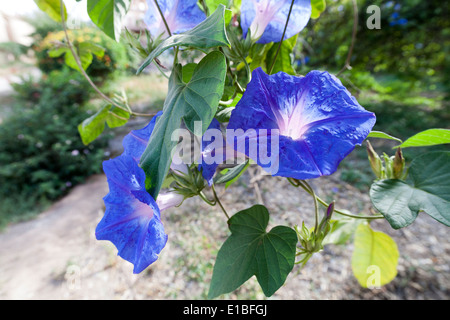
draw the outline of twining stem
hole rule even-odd
[[[224,213],[228,220],[230,219],[230,217],[222,204],[217,194],[215,189],[214,184],[211,186],[214,196],[214,197],[216,201],[219,205]]]
[[[167,22],[163,13],[159,5],[157,0],[154,0],[154,2],[162,19],[170,38],[172,35],[172,33]],[[178,59],[178,54],[179,50],[178,46],[175,47],[174,56],[174,60],[173,65],[175,65],[177,63]]]
[[[357,2],[356,0],[352,0],[353,6],[353,12],[354,16],[352,35],[351,44],[344,66],[336,75],[337,77],[341,75],[344,71],[351,69],[350,61],[353,53],[354,46],[356,41],[356,37],[358,24],[358,11]]]
[[[211,206],[215,206],[216,205],[216,201],[212,202],[214,201],[209,200],[205,194],[201,191],[199,193],[200,198],[204,201],[209,205]]]
[[[315,193],[312,187],[305,181],[299,181],[301,187],[313,196],[314,200],[315,212],[315,225],[314,232],[316,233],[318,229],[319,212],[318,203],[318,198]]]
[[[166,29],[170,37],[171,35],[172,37],[172,34],[167,22],[163,13],[159,5],[157,0],[154,0],[154,2],[157,8],[162,19]]]
[[[282,36],[277,49],[274,59],[268,73],[270,75],[272,72],[275,65],[275,63],[279,54],[286,32],[290,18],[295,0],[292,0],[286,22]]]
[[[366,216],[368,215],[355,215],[348,213],[342,211],[337,209],[334,209],[333,213],[334,212],[339,214],[345,216],[352,218],[359,219],[373,220],[378,219],[384,219],[384,216],[380,215]],[[314,196],[310,189],[304,185],[303,186],[302,181],[296,179],[288,178],[288,180],[293,186],[297,187],[301,187],[308,193],[313,196]],[[316,195],[315,194],[316,201],[325,207],[328,208],[330,204],[325,201]]]
[[[146,114],[134,112],[130,112],[129,107],[123,106],[114,101],[104,94],[94,83],[88,75],[82,66],[81,61],[69,37],[66,25],[64,10],[64,4],[63,0],[60,0],[61,12],[62,25],[66,40],[68,46],[70,50],[81,73],[95,91],[106,101],[112,105],[124,111],[128,112],[132,115],[135,116],[148,117],[152,117],[156,115],[152,113],[150,114]]]

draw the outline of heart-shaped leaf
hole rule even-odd
[[[431,152],[420,156],[413,160],[409,169],[409,175],[412,181],[412,186],[401,180],[390,179],[377,181],[371,186],[370,195],[373,205],[388,221],[394,229],[405,227],[412,223],[420,212],[425,212],[438,221],[450,227],[450,152]]]
[[[297,240],[296,232],[291,228],[283,226],[276,226],[270,232],[266,232],[269,220],[269,213],[263,205],[256,205],[248,209],[236,213],[229,221],[231,235],[222,246],[218,253],[214,268],[208,296],[210,299],[235,290],[251,277],[255,275],[265,295],[269,297],[275,293],[284,283],[287,276],[291,271],[294,265]]]
[[[372,229],[368,223],[360,224],[356,230],[354,242],[354,250],[352,256],[352,269],[354,274],[361,286],[365,288],[370,287],[380,287],[388,283],[394,279],[397,274],[397,267],[399,255],[398,249],[394,240],[386,234]]]
[[[178,142],[178,137],[172,137],[173,132],[180,128],[182,119],[190,131],[194,132],[196,120],[202,123],[199,134],[204,134],[216,113],[219,101],[223,94],[226,72],[226,64],[224,55],[218,51],[213,51],[203,58],[196,67],[189,82],[184,84],[181,65],[176,65],[169,80],[169,90],[163,109],[163,113],[157,120],[148,145],[141,158],[141,166],[146,174],[146,187],[150,194],[156,199],[162,184],[165,179],[172,161],[172,153]]]

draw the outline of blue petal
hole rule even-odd
[[[201,10],[197,4],[197,0],[158,0],[158,5],[163,13],[171,33],[174,34],[185,32],[191,29],[204,20],[206,17],[205,13]],[[154,38],[163,34],[167,37],[166,28],[158,10],[153,0],[147,0],[148,5],[148,9],[145,15],[144,20]]]
[[[159,111],[152,119],[144,128],[138,130],[134,130],[125,136],[122,143],[124,148],[124,154],[132,157],[139,163],[141,157],[147,146],[149,140],[154,128],[157,118],[162,115],[162,111]]]
[[[160,219],[160,211],[156,203],[145,190],[145,174],[132,157],[126,155],[122,155],[114,159],[104,162],[104,170],[106,174],[109,187],[109,192],[104,198],[106,210],[102,219],[97,226],[96,231],[97,240],[109,240],[117,247],[119,256],[135,265],[133,273],[139,273],[155,261],[167,242],[167,237]]]
[[[279,166],[276,172],[269,172],[274,175],[303,179],[309,179],[331,174],[335,172],[340,162],[353,150],[356,145],[360,145],[370,132],[376,120],[375,115],[361,107],[339,80],[326,72],[312,71],[302,78],[288,75],[282,72],[269,76],[259,68],[253,72],[252,81],[247,85],[247,90],[231,115],[228,129],[241,129],[245,131],[251,129],[278,129],[280,134],[279,141]],[[264,167],[259,158],[254,160]],[[269,150],[272,141],[270,138],[268,142]],[[252,157],[247,149],[245,154]]]
[[[207,148],[212,142],[206,140],[202,138],[202,144],[201,148],[202,154],[202,160],[197,169],[202,172],[203,178],[207,181],[209,186],[211,186],[213,182],[213,177],[219,164],[220,163],[216,163],[208,164],[205,158],[212,156],[214,156],[208,153],[206,154],[204,153]],[[220,130],[220,125],[219,121],[214,118],[207,130],[212,129]],[[223,150],[214,150],[214,152],[223,152]],[[226,160],[222,159],[221,164]],[[225,142],[223,142],[223,146],[225,146]]]
[[[273,0],[242,0],[241,11],[241,26],[245,37],[253,22],[265,28],[263,33],[257,42],[263,44],[273,42],[280,42],[282,37],[286,22],[289,12],[291,1],[285,0],[281,1]],[[311,5],[310,0],[296,0],[294,3],[285,36],[284,40],[294,36],[304,29],[310,19],[311,13]],[[262,10],[262,14],[257,14],[257,6]],[[265,10],[266,7],[270,10]]]

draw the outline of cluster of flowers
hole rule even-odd
[[[228,129],[256,129],[279,130],[279,165],[276,171],[269,174],[303,180],[332,174],[344,158],[367,137],[376,121],[374,114],[365,110],[335,76],[325,72],[313,71],[302,77],[292,76],[281,72],[269,76],[259,67],[253,71],[252,79],[232,113],[228,125]],[[130,132],[123,140],[124,152],[119,157],[103,162],[109,186],[109,193],[104,199],[106,211],[96,230],[97,239],[110,241],[117,247],[119,256],[134,264],[134,273],[139,273],[155,261],[168,240],[161,219],[161,212],[171,207],[180,205],[185,198],[172,190],[158,195],[156,202],[145,189],[145,173],[139,166],[140,159],[147,145],[160,111],[145,128]],[[244,35],[249,33],[260,43],[280,41],[292,1],[256,0],[242,0],[241,23]],[[196,0],[188,1],[157,1],[173,33],[183,32],[193,27],[206,17],[198,7]],[[311,14],[310,0],[296,0],[292,8],[286,38],[293,36],[304,28]],[[164,36],[165,29],[153,0],[149,0],[149,10],[145,19],[154,36]],[[198,167],[206,181],[211,185],[218,163],[210,164],[206,161]],[[203,157],[207,158],[213,152],[206,143],[202,143]],[[209,128],[220,128],[218,121],[214,119]],[[178,165],[175,170],[186,172],[188,166]],[[261,166],[259,159],[252,159]],[[228,145],[234,145],[233,141],[227,141]],[[265,141],[270,144],[270,135]],[[248,158],[253,156],[246,151]]]

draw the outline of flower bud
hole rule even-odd
[[[404,175],[405,161],[405,160],[402,153],[401,148],[397,148],[397,149],[393,162],[393,178],[396,179],[402,179]]]
[[[380,158],[371,145],[369,141],[367,141],[367,147],[368,157],[372,170],[377,178],[381,180],[383,173],[383,167],[382,162]]]

